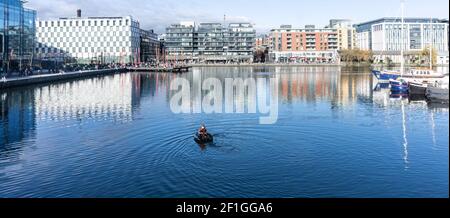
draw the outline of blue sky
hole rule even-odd
[[[38,10],[38,18],[66,17],[76,15],[76,8],[81,8],[84,16],[120,16],[131,15],[140,21],[142,27],[148,29],[152,28],[161,33],[168,24],[183,21],[210,22],[223,20],[223,15],[227,15],[228,21],[247,21],[255,24],[256,30],[260,33],[283,24],[290,24],[301,27],[307,24],[314,24],[318,26],[324,26],[328,23],[329,19],[338,18],[352,19],[355,23],[367,21],[382,17],[400,17],[400,0],[269,0],[29,0],[27,6]],[[449,18],[449,0],[407,0],[405,10],[406,16],[413,17],[426,17]]]

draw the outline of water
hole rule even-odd
[[[196,68],[190,73],[182,75],[164,74],[128,73],[56,84],[27,87],[0,92],[1,102],[0,139],[0,197],[289,197],[449,197],[449,106],[429,105],[424,102],[412,102],[390,98],[386,91],[373,91],[375,84],[368,70],[319,67],[287,68],[242,68]],[[260,114],[173,114],[168,103],[175,92],[170,90],[170,82],[179,76],[191,82],[200,75],[202,79],[217,77],[222,82],[227,78],[279,78],[279,110],[277,123],[273,125],[259,125]],[[202,121],[215,136],[215,144],[200,146],[193,141],[193,134]]]

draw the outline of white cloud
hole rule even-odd
[[[76,9],[82,9],[82,16],[126,16],[130,15],[141,22],[141,28],[150,29],[155,29],[158,33],[163,33],[168,25],[173,23],[177,23],[181,21],[190,20],[198,22],[221,22],[223,19],[223,15],[216,15],[204,10],[201,6],[202,0],[185,1],[169,0],[92,0],[30,0],[26,7],[37,9],[38,17],[42,19],[62,17],[71,17],[76,15]],[[240,21],[251,22],[248,17],[231,16],[226,18],[228,22],[235,22]]]

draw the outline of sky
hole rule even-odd
[[[228,22],[234,22],[241,21],[253,23],[258,33],[264,33],[283,24],[289,24],[295,27],[302,27],[308,24],[313,24],[319,27],[327,25],[330,19],[351,19],[355,24],[383,17],[401,17],[400,0],[29,0],[25,7],[36,9],[38,13],[38,18],[43,19],[76,16],[76,9],[82,9],[84,16],[124,16],[131,15],[140,22],[141,28],[154,30],[159,33],[164,33],[166,26],[182,21],[209,22],[223,22],[225,14]],[[449,0],[406,0],[405,7],[405,17],[422,17],[449,18]]]

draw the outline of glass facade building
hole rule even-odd
[[[10,72],[7,70],[18,71],[23,69],[26,67],[31,65],[33,57],[35,44],[35,33],[36,11],[30,9],[24,8],[22,0],[0,0],[0,43],[1,65],[1,69],[2,73]]]
[[[160,48],[160,42],[158,39],[158,34],[155,33],[154,30],[142,30],[141,28],[140,33],[140,61],[143,62],[151,62],[156,61],[158,55],[158,51]]]

